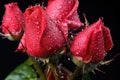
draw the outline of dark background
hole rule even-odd
[[[90,24],[98,20],[99,17],[103,17],[105,19],[103,19],[105,26],[109,27],[111,31],[111,33],[113,40],[114,46],[110,52],[108,54],[106,58],[106,60],[107,60],[118,54],[120,54],[120,33],[119,29],[120,21],[118,17],[119,17],[118,12],[120,10],[118,2],[115,1],[117,0],[108,1],[110,0],[80,0],[80,3],[78,11],[79,14],[82,22],[83,20],[84,22],[83,13],[85,13],[87,18]],[[13,42],[6,39],[4,39],[0,38],[0,80],[4,80],[4,79],[8,74],[10,72],[19,64],[23,62],[27,57],[27,55],[20,52],[14,53],[16,52],[14,52],[18,45],[18,42]],[[104,74],[97,71],[96,70],[96,74],[92,74],[91,72],[91,76],[93,80],[119,80],[120,74],[119,75],[120,69],[120,55],[118,55],[112,63],[106,66],[101,66],[100,69],[106,73]],[[39,3],[43,0],[0,0],[0,25],[1,23],[2,17],[4,14],[4,9],[5,11],[4,4],[6,4],[12,2],[18,2],[20,9],[24,12],[27,7],[31,5],[36,5],[34,4]]]

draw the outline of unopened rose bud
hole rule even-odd
[[[24,22],[23,14],[21,10],[19,8],[17,3],[16,2],[14,3],[10,3],[5,5],[5,10],[6,8],[5,13],[3,17],[2,24],[2,29],[3,35],[1,36],[4,36],[8,38],[10,40],[19,40],[21,37],[23,33],[23,29],[25,25]]]
[[[92,63],[96,63],[102,61],[106,55],[106,54],[110,49],[111,51],[111,49],[113,45],[112,39],[110,34],[110,30],[106,27],[104,25],[101,19],[100,18],[97,22],[91,25],[87,28],[81,32],[80,32],[75,36],[70,48],[71,51],[73,55],[81,61],[85,62],[86,63],[90,62]]]

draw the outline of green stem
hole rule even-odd
[[[40,77],[40,80],[47,80],[44,75],[43,70],[42,72],[41,68],[38,63],[34,58],[30,56],[31,62],[32,60],[33,65],[37,72]]]
[[[69,80],[75,80],[75,79],[79,74],[82,70],[82,68],[78,67],[76,67],[73,74]]]
[[[59,76],[57,72],[57,67],[55,66],[51,63],[49,63],[49,65],[54,72],[55,79],[58,80],[59,80],[59,77],[57,76]]]

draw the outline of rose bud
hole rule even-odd
[[[52,18],[50,19],[53,19],[59,26],[61,30],[62,30],[65,37],[67,40],[68,32],[68,27],[72,29],[77,29],[81,27],[82,25],[83,27],[83,24],[80,20],[77,13],[77,9],[79,4],[78,0],[49,0],[48,3],[48,5],[46,9],[47,14]]]
[[[78,0],[49,0],[48,5],[46,9],[46,11],[50,17],[54,20],[59,21],[59,20],[62,21],[60,20],[64,21],[65,20],[69,26],[69,27],[73,29],[78,28],[84,25],[82,24],[84,23],[81,23],[77,13],[77,9],[79,4]]]
[[[21,10],[19,8],[17,3],[16,2],[14,3],[10,3],[5,5],[6,10],[4,16],[3,15],[2,26],[2,32],[5,34],[0,33],[5,37],[6,37],[10,40],[19,40],[22,35],[24,26],[25,26],[24,21],[23,14]]]
[[[60,30],[52,20],[47,16],[45,12],[42,8],[41,6],[35,6],[27,8],[24,14],[26,27],[25,29],[25,33],[23,38],[21,40],[22,45],[19,45],[18,49],[22,50],[24,50],[25,47],[27,53],[32,56],[39,57],[47,57],[51,55],[56,53],[57,49],[58,50],[64,45],[65,39],[62,32]],[[22,48],[23,45],[23,49]]]
[[[101,19],[100,18],[97,22],[91,25],[87,28],[81,32],[78,33],[74,38],[73,43],[72,41],[70,49],[72,53],[75,57],[81,61],[86,62],[84,63],[89,63],[89,62],[93,63],[97,63],[98,62],[103,61],[104,57],[105,57],[107,52],[110,50],[111,50],[111,49],[113,45],[112,39],[110,34],[110,30],[106,27],[103,25],[105,24],[103,24]]]

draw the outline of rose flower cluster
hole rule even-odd
[[[14,41],[17,40],[20,42],[16,51],[21,51],[25,52],[29,55],[34,57],[43,58],[44,58],[58,54],[60,54],[57,52],[67,46],[70,56],[76,58],[77,60],[87,64],[88,63],[97,63],[104,60],[104,58],[106,55],[108,51],[110,51],[113,46],[113,44],[109,28],[105,26],[104,25],[103,20],[100,18],[95,22],[93,24],[87,25],[82,22],[81,21],[78,15],[77,10],[79,5],[79,1],[77,0],[48,0],[48,4],[47,4],[46,8],[40,5],[31,6],[27,8],[26,8],[25,12],[22,12],[18,6],[18,2],[13,2],[5,5],[5,14],[4,14],[1,27],[2,27],[2,31],[1,35],[9,39]]]

